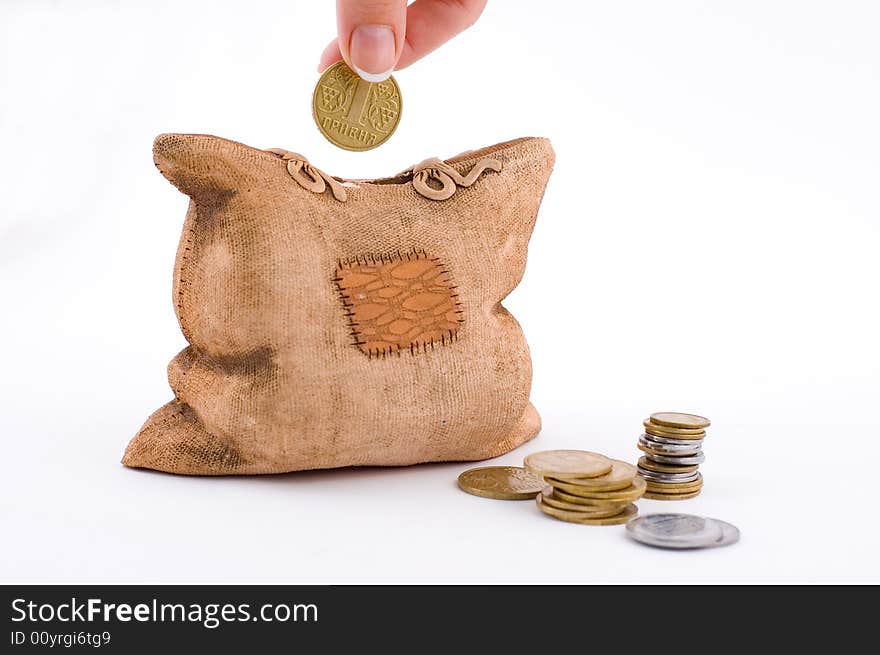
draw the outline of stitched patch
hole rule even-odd
[[[389,254],[360,256],[339,262],[333,280],[339,291],[356,345],[370,357],[383,357],[408,351],[412,354],[457,340],[459,327],[463,321],[463,312],[449,274],[438,258],[429,257],[424,250],[415,250]]]

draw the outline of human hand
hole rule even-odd
[[[363,80],[377,82],[385,80],[394,70],[404,68],[431,52],[473,24],[484,10],[487,0],[418,0],[408,7],[407,0],[337,0],[337,15],[338,37],[329,44],[322,54],[318,68],[319,73],[342,58]]]

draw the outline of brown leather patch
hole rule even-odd
[[[338,288],[357,347],[370,357],[386,356],[407,351],[412,353],[455,341],[463,318],[463,313],[448,273],[438,258],[428,256],[424,249],[380,255],[366,255],[339,262],[334,280]]]

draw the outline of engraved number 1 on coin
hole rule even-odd
[[[365,112],[367,107],[369,94],[372,87],[372,83],[366,82],[359,78],[357,78],[354,95],[346,117],[349,121],[355,120],[359,126],[366,127],[365,120]]]

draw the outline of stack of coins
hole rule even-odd
[[[527,470],[542,477],[548,485],[536,497],[537,506],[543,513],[559,520],[588,525],[612,525],[625,523],[637,514],[637,508],[633,503],[643,495],[646,489],[646,482],[638,477],[636,468],[626,462],[610,459],[597,453],[575,450],[553,450],[534,453],[525,458],[524,465]]]
[[[673,412],[660,412],[643,421],[644,431],[639,440],[638,448],[646,454],[638,460],[638,473],[647,483],[645,498],[660,500],[681,500],[696,497],[700,492],[704,481],[697,467],[704,461],[702,442],[706,434],[705,429],[711,422],[702,416]]]

